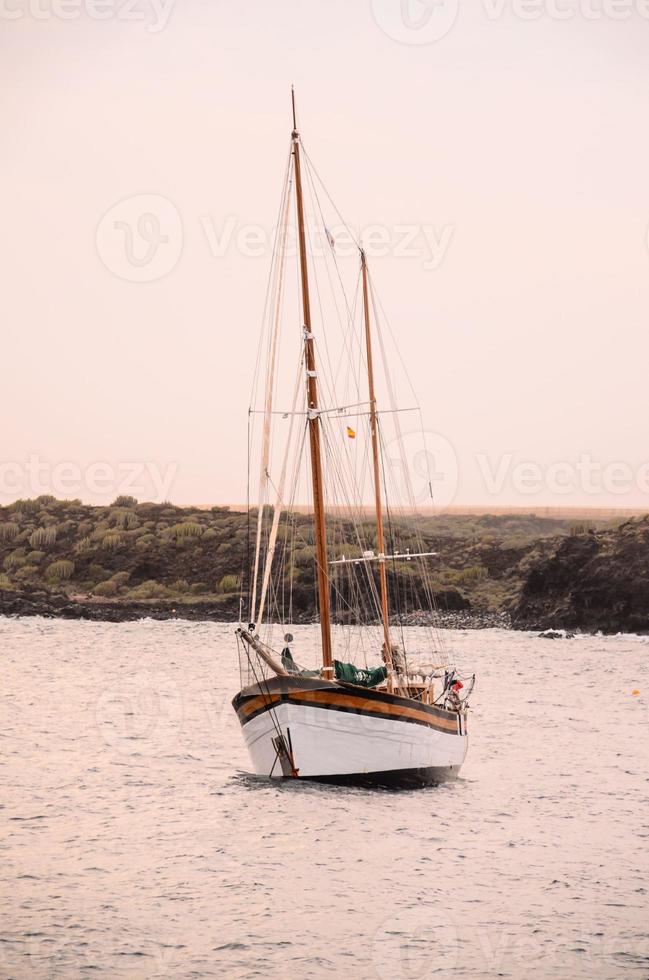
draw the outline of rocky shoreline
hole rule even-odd
[[[0,593],[0,615],[23,617],[27,616],[114,623],[131,622],[147,618],[160,621],[179,620],[211,622],[238,622],[238,603],[229,597],[199,601],[179,601],[76,598],[42,592],[26,593],[5,590]],[[436,626],[440,628],[457,630],[510,629],[511,623],[508,613],[473,610],[439,611],[433,616],[425,612],[411,613],[403,619],[403,626]],[[298,616],[297,622],[303,624],[314,622],[311,616]]]

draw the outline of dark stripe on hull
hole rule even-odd
[[[400,789],[414,789],[441,784],[458,778],[460,766],[450,767],[434,767],[418,769],[409,769],[363,774],[351,774],[339,776],[299,777],[304,781],[313,781],[332,785],[353,786],[371,788]]]
[[[373,689],[358,688],[351,685],[327,682],[316,679],[277,677],[260,686],[255,685],[242,691],[234,698],[232,703],[242,725],[284,702],[322,710],[338,711],[388,720],[419,724],[450,735],[462,735],[459,714]]]

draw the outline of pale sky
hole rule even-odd
[[[458,470],[446,504],[643,507],[649,504],[649,443],[646,437],[649,283],[649,5],[641,0],[443,0],[432,7],[417,0],[155,0],[0,0],[2,143],[0,162],[2,290],[0,503],[46,491],[101,503],[121,492],[182,503],[231,503],[245,500],[247,407],[270,259],[263,234],[274,226],[290,134],[290,84],[296,83],[304,144],[351,226],[383,229],[371,268],[420,399],[433,453],[453,454]]]

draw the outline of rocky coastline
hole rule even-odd
[[[167,504],[141,503],[125,496],[102,508],[45,496],[0,507],[0,615],[49,617],[120,623],[146,618],[236,623],[248,604],[251,516],[224,508],[182,508]],[[511,628],[528,631],[649,632],[649,517],[591,525],[529,515],[438,516],[426,518],[420,526],[405,518],[393,531],[413,550],[419,540],[435,557],[425,574],[403,554],[388,567],[388,586],[395,619],[412,626],[431,625],[460,630]],[[287,551],[276,581],[276,618],[298,623],[312,623],[316,617],[313,530],[309,514],[286,517]],[[335,615],[351,622],[358,604],[374,609],[370,584],[340,577],[332,586],[337,596]],[[432,617],[422,611],[432,591],[438,612]],[[369,520],[363,532],[370,542],[375,529]],[[345,539],[354,537],[352,527],[343,529]]]
[[[114,623],[131,622],[147,618],[160,621],[177,620],[238,623],[238,603],[226,597],[199,601],[187,601],[107,599],[53,595],[42,591],[22,592],[3,590],[0,594],[0,615],[22,617],[29,616]],[[512,628],[509,613],[465,609],[461,610],[441,610],[433,615],[424,612],[407,614],[401,621],[403,626],[436,626],[440,628],[460,630],[501,629]],[[314,616],[302,613],[294,617],[296,625],[314,623]]]

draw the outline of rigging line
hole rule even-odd
[[[340,219],[343,225],[348,232],[355,245],[360,249],[361,245],[351,230],[332,198],[324,182],[307,152],[303,146],[303,154],[307,161],[309,167],[312,168],[313,172],[337,215]]]
[[[281,229],[278,229],[278,239],[276,245],[278,249],[278,264],[279,268],[274,323],[270,340],[269,361],[266,382],[266,415],[263,432],[262,458],[260,466],[256,544],[253,579],[252,604],[252,621],[255,621],[261,543],[270,452],[271,432],[269,415],[272,411],[273,399],[276,381],[275,373],[278,354],[280,323],[283,295],[286,245],[288,226],[288,215],[291,199],[290,189],[287,188],[281,220]]]
[[[406,493],[415,516],[412,522],[419,540],[423,544],[423,540],[418,519],[418,509],[414,494],[409,469],[403,448],[403,436],[398,418],[395,416],[395,429],[404,477]],[[394,390],[387,366],[387,355],[382,332],[380,328],[381,319],[378,314],[376,293],[370,281],[372,303],[376,322],[377,332],[389,397],[392,407],[396,409],[396,400]],[[412,384],[408,378],[409,384],[417,401]],[[420,544],[420,551],[424,549]]]
[[[403,624],[399,578],[396,562],[396,559],[392,559],[395,584],[395,595],[399,629],[402,641],[402,648],[405,661],[406,655],[405,638]],[[384,454],[381,452],[381,465],[383,478],[385,505],[392,553],[394,554],[396,550],[392,522],[391,510],[388,498],[387,487],[387,483],[385,469]],[[379,435],[382,442],[381,428],[379,424]]]
[[[250,471],[251,453],[250,410],[248,414],[247,439],[247,536],[246,559],[246,564],[248,583],[248,622],[250,622],[251,610],[251,586],[252,580],[250,575],[251,539],[250,491]],[[242,570],[242,582],[244,581]]]
[[[404,477],[406,491],[413,514],[411,521],[418,541],[423,542],[423,536],[421,532],[418,516],[418,512],[408,466],[403,449],[403,438],[401,428],[397,417],[395,415],[395,428]],[[381,319],[378,314],[377,301],[377,295],[370,279],[370,291],[377,329],[377,333],[384,369],[389,398],[392,406],[396,407],[396,402],[394,390],[387,366],[387,355],[382,332],[380,328]],[[423,569],[423,578],[429,598],[429,604],[432,609],[436,609],[434,596],[427,569]],[[409,384],[416,400],[416,393],[408,376]],[[439,636],[438,641],[445,648]],[[420,543],[420,550],[424,550],[422,545]]]
[[[446,645],[440,633],[436,619],[437,607],[434,592],[430,578],[430,571],[427,563],[423,561],[416,563],[419,568],[420,575],[423,585],[428,608],[433,618],[426,630],[434,648],[439,651],[441,656],[447,658]],[[422,534],[418,532],[416,520],[417,515],[411,513],[407,524],[414,529],[414,541],[420,548],[426,546],[426,540]],[[386,495],[388,490],[386,485]]]
[[[281,513],[287,469],[293,434],[294,417],[292,418],[287,439],[285,454],[280,477],[279,486],[275,489],[270,473],[265,473],[268,483],[276,493],[272,525],[269,537],[263,579],[258,618],[262,621],[266,592],[270,579]],[[293,406],[297,403],[301,386],[301,373],[298,369],[293,399]]]
[[[319,349],[325,356],[318,359],[319,375],[324,393],[324,400],[330,404],[336,401],[332,383],[335,377],[335,372],[333,371],[329,343],[329,334],[325,327],[326,319],[324,313],[323,300],[318,277],[314,274],[311,280],[315,290],[320,317],[321,328],[316,341]],[[335,294],[332,288],[327,266],[325,260],[325,269],[329,281],[329,285],[339,323],[342,327],[340,315],[336,302]],[[307,221],[306,230],[308,242],[312,255],[315,255],[311,229]],[[308,175],[306,185],[308,193],[309,186]],[[317,341],[322,340],[322,345]]]
[[[348,324],[351,328],[352,340],[355,336],[354,323],[355,315],[354,311],[357,305],[358,285],[355,298],[354,307],[350,306],[338,264],[337,257],[334,248],[330,247],[330,253],[346,309]],[[323,224],[326,230],[327,225],[314,181],[309,162],[307,159],[306,172],[309,185]],[[340,325],[342,326],[342,319],[335,296],[325,252],[325,266]],[[344,344],[347,349],[347,341],[344,329],[342,333]],[[349,348],[349,364],[353,363],[352,352]],[[335,384],[337,373],[333,379]]]
[[[272,703],[272,697],[268,680],[262,672],[262,681],[259,681],[255,668],[252,662],[248,651],[247,650],[248,661],[256,682],[260,690],[265,702],[269,707],[268,713],[270,714],[273,725],[279,737],[283,738],[280,724],[276,712],[276,710]],[[255,652],[259,662],[259,655]]]
[[[375,319],[378,325],[380,321],[377,308],[380,309],[382,317],[386,324],[395,350],[404,372],[413,397],[419,407],[419,401],[416,390],[413,384],[406,364],[402,355],[389,319],[374,284],[371,272],[368,267],[368,273],[371,296],[375,314]]]
[[[290,146],[286,165],[278,214],[278,218],[273,247],[273,251],[267,284],[262,321],[262,329],[260,333],[255,361],[255,366],[253,374],[253,382],[250,394],[250,407],[254,404],[264,338],[266,333],[265,327],[269,309],[270,297],[272,293],[272,285],[276,267],[276,246],[284,200],[288,187],[292,184],[291,176],[292,149]]]
[[[353,510],[354,492],[358,497],[358,487],[352,486],[350,495],[348,495],[340,462],[334,452],[330,437],[329,431],[323,426],[325,451],[331,463],[332,478],[337,478],[345,505],[348,510],[348,518],[347,523],[351,525],[357,540],[357,544],[361,551],[367,546],[367,541],[363,541],[359,529],[362,525],[361,521],[357,521],[357,516]],[[365,569],[371,597],[374,601],[375,609],[378,613],[378,596],[371,569]]]
[[[330,581],[330,585],[333,591],[339,596],[341,601],[349,611],[353,612],[354,610],[334,583]],[[312,545],[302,533],[297,525],[295,525],[295,533],[302,543],[308,545]],[[326,444],[327,436],[325,430],[322,431],[325,432],[323,440]],[[317,559],[314,559],[314,564],[317,571]],[[316,600],[316,609],[318,608],[318,604]],[[308,479],[308,472],[307,474],[307,481]]]

